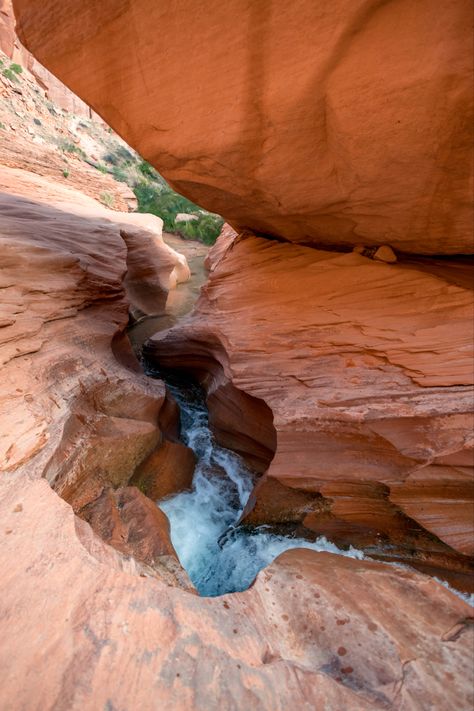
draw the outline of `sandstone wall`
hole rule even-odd
[[[2,571],[0,667],[2,671],[0,704],[3,711],[59,709],[94,711],[99,708],[150,711],[159,709],[285,711],[289,708],[358,708],[370,711],[447,706],[463,711],[472,707],[472,630],[468,623],[471,607],[436,582],[411,571],[400,571],[377,563],[300,550],[288,552],[263,571],[249,591],[214,599],[197,597],[174,557],[165,516],[138,489],[126,485],[133,470],[148,477],[160,438],[159,424],[163,408],[170,426],[163,384],[142,375],[123,338],[130,296],[138,296],[142,308],[149,306],[152,289],[157,296],[185,275],[181,259],[160,240],[161,220],[150,216],[113,213],[77,191],[17,169],[0,168],[0,355],[3,363],[0,384],[0,566]],[[127,263],[131,264],[129,292],[123,282]],[[169,467],[170,447],[164,453]]]
[[[19,64],[32,75],[40,86],[45,89],[48,98],[58,106],[80,116],[92,117],[93,113],[89,106],[71,91],[55,76],[42,65],[35,58],[20,42],[15,31],[15,20],[12,5],[12,0],[0,0],[0,49],[14,62]]]
[[[208,0],[204,12],[201,0],[188,0],[172,5],[154,0],[66,2],[62,0],[14,0],[20,39],[36,57],[106,120],[123,138],[160,171],[177,191],[224,217],[235,226],[326,247],[388,243],[400,250],[429,254],[472,253],[472,0],[380,0],[286,1]]]
[[[192,316],[170,331],[152,337],[147,351],[162,364],[194,371],[208,387],[212,424],[227,445],[232,431],[231,445],[268,472],[256,487],[254,509],[246,512],[247,523],[295,523],[338,542],[382,549],[387,544],[393,555],[412,558],[414,563],[468,573],[472,563],[474,532],[472,373],[474,312],[470,263],[423,259],[408,260],[391,265],[375,261],[356,253],[343,254],[265,240],[248,233],[231,237],[227,229],[210,254],[211,275]],[[247,404],[253,397],[268,407],[255,409]]]

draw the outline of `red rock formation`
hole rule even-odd
[[[300,242],[321,245],[375,244],[388,243],[400,250],[427,254],[472,252],[471,172],[472,122],[472,0],[449,0],[433,9],[433,0],[335,0],[329,4],[300,0],[293,3],[278,3],[208,0],[205,13],[197,0],[187,0],[174,7],[152,0],[119,3],[115,0],[68,2],[61,0],[13,0],[19,36],[33,54],[93,108],[168,179],[174,188],[199,204],[225,216],[232,224]]]
[[[66,707],[70,709],[123,708],[153,711],[158,707],[195,710],[240,709],[283,711],[290,708],[362,709],[368,711],[388,709],[443,708],[470,711],[472,703],[472,629],[469,606],[434,581],[414,573],[324,553],[291,550],[260,574],[249,591],[208,600],[165,585],[159,578],[142,576],[144,570],[100,541],[86,523],[74,519],[71,509],[41,480],[25,481],[22,489],[2,477],[0,505],[4,533],[0,554],[0,564],[5,572],[0,605],[3,624],[0,663],[3,673],[0,697],[3,709]]]
[[[14,135],[15,137],[0,128],[0,146],[1,166],[22,169],[74,188],[84,194],[96,199],[105,194],[110,196],[110,209],[118,211],[126,211],[136,207],[136,199],[131,189],[123,183],[119,183],[110,176],[102,173],[79,159],[69,158],[68,168],[65,164],[59,153],[49,147],[31,143],[30,137]]]
[[[36,82],[44,89],[49,99],[62,108],[78,115],[92,118],[93,113],[87,104],[72,92],[55,76],[39,63],[27,49],[20,42],[15,32],[15,20],[12,5],[12,0],[0,0],[0,50],[6,54],[13,62],[18,63],[30,74],[34,77]]]
[[[105,489],[97,499],[86,506],[80,513],[82,519],[86,520],[101,539],[126,556],[144,564],[158,574],[161,580],[174,586],[183,588],[191,592],[195,591],[185,572],[180,565],[170,539],[168,518],[155,504],[135,487],[124,487],[116,489]]]
[[[273,447],[274,455],[267,476],[256,488],[256,507],[246,520],[254,523],[292,521],[340,542],[372,545],[384,540],[403,549],[417,548],[418,563],[466,570],[473,540],[472,433],[472,372],[473,310],[472,291],[463,285],[463,263],[401,263],[390,265],[370,260],[358,254],[338,254],[264,240],[247,234],[217,247],[210,259],[213,271],[193,316],[176,328],[152,338],[148,351],[164,365],[192,369],[214,394],[217,381],[219,397],[210,396],[211,419],[219,436],[222,430],[234,432],[233,447],[246,454],[248,431],[258,443],[269,445],[264,432],[276,431]],[[250,397],[269,406],[268,415],[240,407],[241,400]]]
[[[2,165],[29,171],[77,189],[83,193],[101,201],[113,210],[126,211],[137,209],[137,199],[129,186],[116,180],[93,167],[84,160],[85,154],[82,147],[88,139],[98,150],[99,145],[87,135],[92,129],[99,134],[108,135],[97,123],[87,122],[60,110],[44,97],[44,91],[39,88],[36,80],[27,72],[22,72],[19,80],[13,81],[0,72],[0,156]],[[6,69],[7,65],[3,53],[0,59]],[[95,154],[96,165],[101,163]],[[89,153],[94,154],[94,148]]]
[[[128,304],[123,284],[127,263],[133,263],[132,277],[138,278],[141,267],[149,293],[152,282],[157,300],[187,274],[185,260],[161,241],[161,220],[153,216],[111,212],[81,193],[19,170],[4,168],[0,170],[1,205],[0,230],[2,304],[0,314],[0,354],[2,365],[0,470],[18,473],[25,464],[29,476],[45,476],[54,488],[78,510],[98,496],[105,485],[124,486],[142,460],[160,443],[159,414],[165,398],[164,387],[141,374],[122,333],[128,322]],[[130,289],[132,299],[136,290]]]
[[[2,523],[1,568],[4,572],[0,609],[2,625],[0,707],[8,711],[20,708],[57,709],[127,708],[151,711],[157,707],[191,710],[237,708],[283,711],[289,708],[359,708],[369,710],[448,707],[468,711],[472,702],[472,631],[469,626],[470,607],[430,578],[382,565],[305,551],[291,551],[265,570],[248,592],[207,600],[190,593],[189,581],[174,558],[165,520],[151,501],[125,483],[137,465],[155,447],[162,406],[166,403],[163,384],[139,373],[121,335],[128,316],[123,280],[128,249],[147,234],[143,224],[109,211],[79,193],[18,170],[0,169],[1,206],[0,223],[2,308],[0,352],[2,356],[0,519]],[[247,243],[232,247],[214,272],[212,288],[232,254]],[[156,283],[169,279],[172,266],[163,244],[163,271]],[[148,224],[148,238],[159,244],[159,220]],[[73,508],[51,489],[44,475],[90,523],[74,515]],[[173,415],[168,403],[164,419],[171,434]],[[126,245],[121,233],[134,234]]]
[[[164,441],[160,448],[151,453],[138,467],[130,483],[139,487],[151,500],[156,501],[177,492],[191,488],[195,464],[195,457],[192,450],[179,442]]]

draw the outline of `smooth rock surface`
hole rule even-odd
[[[132,484],[138,487],[151,499],[155,501],[184,490],[191,488],[195,465],[195,456],[192,450],[180,442],[174,442],[165,440],[160,447],[149,455],[138,467],[131,481]]]
[[[168,519],[152,500],[139,491],[136,487],[129,486],[116,489],[104,489],[98,498],[87,505],[80,512],[81,518],[89,523],[94,532],[105,542],[126,556],[146,566],[145,570],[152,569],[164,583],[191,591],[195,591],[186,573],[179,563],[176,553],[170,539],[170,528]]]
[[[226,232],[224,248],[219,239],[208,260],[213,271],[193,315],[177,327],[152,338],[146,351],[165,367],[181,367],[196,373],[208,388],[211,419],[217,433],[233,431],[235,449],[254,455],[259,444],[268,446],[267,477],[256,486],[256,505],[246,520],[253,523],[292,521],[337,540],[376,544],[381,539],[417,551],[418,562],[428,564],[431,553],[441,567],[467,570],[472,553],[474,515],[472,463],[473,429],[473,294],[461,277],[470,267],[461,261],[386,264],[355,254],[339,254],[274,242],[244,234],[231,240]],[[266,404],[269,414],[242,405],[251,397]],[[254,446],[249,448],[249,432],[254,436]],[[276,433],[271,453],[270,432]]]
[[[249,591],[214,599],[197,598],[169,548],[165,520],[149,499],[126,485],[127,476],[159,435],[157,423],[166,404],[164,384],[145,377],[137,368],[124,335],[128,305],[123,281],[127,260],[127,244],[120,234],[137,228],[76,192],[19,170],[0,169],[1,205],[2,368],[0,421],[2,448],[0,491],[0,565],[3,572],[0,600],[1,667],[0,704],[2,711],[195,710],[285,711],[289,708],[367,711],[404,710],[447,707],[467,711],[472,707],[472,630],[469,625],[470,607],[451,592],[425,576],[379,564],[306,551],[291,551],[261,573]],[[64,490],[109,545],[52,489],[49,483]],[[169,285],[173,266],[163,245],[163,265],[156,282]],[[160,242],[156,221],[132,234]],[[174,414],[167,411],[165,419],[171,429]],[[82,476],[89,486],[78,486]],[[120,488],[112,494],[110,484]]]
[[[299,0],[292,3],[238,0],[208,0],[205,13],[199,0],[185,0],[172,6],[155,0],[122,1],[14,0],[19,38],[44,65],[98,112],[122,137],[161,172],[176,190],[239,227],[320,246],[390,245],[397,250],[427,254],[472,253],[472,30],[473,8],[471,0],[448,0],[433,7],[432,0],[335,0],[329,3]]]
[[[133,261],[135,273],[140,269],[140,244],[147,254],[153,249],[155,261],[142,260],[147,275],[153,266],[156,300],[187,275],[184,258],[165,245],[161,236],[162,220],[153,216],[115,213],[76,191],[27,172],[3,167],[0,171],[1,208],[0,223],[0,282],[2,297],[0,314],[1,406],[0,470],[14,472],[26,464],[29,476],[42,475],[78,509],[97,496],[106,481],[123,486],[137,466],[160,442],[158,418],[165,396],[164,387],[141,374],[123,332],[128,322],[128,303],[123,283],[128,261]]]
[[[286,553],[260,574],[251,590],[214,599],[201,598],[165,584],[155,577],[143,577],[143,569],[97,539],[86,522],[75,520],[71,509],[42,481],[23,481],[22,488],[3,477],[1,483],[2,542],[0,560],[4,576],[0,606],[2,625],[0,701],[4,711],[59,709],[90,711],[107,708],[149,711],[161,709],[285,711],[289,708],[370,711],[454,708],[458,711],[470,711],[472,705],[473,643],[470,607],[439,584],[423,576],[374,563],[300,550]]]

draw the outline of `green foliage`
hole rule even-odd
[[[147,178],[152,179],[156,179],[159,177],[157,171],[146,161],[142,160],[138,166],[139,171]]]
[[[113,207],[114,203],[114,196],[107,192],[105,192],[100,194],[100,199],[103,204],[110,208]]]
[[[6,130],[6,125],[2,122],[0,122],[0,129],[5,130]]]
[[[158,172],[146,161],[142,159],[123,145],[111,145],[108,152],[103,156],[104,168],[103,172],[109,172],[117,181],[126,183],[133,189],[137,199],[139,212],[155,214],[163,219],[165,231],[176,233],[188,239],[195,239],[207,244],[213,244],[220,232],[223,222],[220,216],[205,212],[196,205],[182,196],[174,192]],[[196,214],[197,220],[176,224],[175,219],[178,213]],[[94,165],[101,171],[102,166]],[[101,196],[102,202],[108,205]]]
[[[200,213],[199,220],[195,220],[179,224],[177,230],[183,237],[191,239],[196,239],[205,244],[210,245],[214,244],[221,230],[224,221],[220,216],[210,213]]]
[[[126,172],[124,170],[117,166],[113,166],[111,173],[115,180],[126,183],[128,182],[128,176]]]
[[[199,207],[184,197],[174,192],[167,186],[155,186],[146,181],[142,181],[133,187],[138,203],[138,211],[151,213],[157,215],[163,219],[165,231],[177,233],[188,239],[195,239],[210,245],[214,243],[221,230],[223,221],[220,216],[202,211]],[[192,213],[198,215],[198,220],[194,220],[176,224],[175,219],[178,213]]]
[[[108,169],[105,165],[99,164],[95,164],[94,167],[99,171],[104,174],[106,174],[108,173]]]
[[[3,76],[13,82],[18,82],[18,77],[16,73],[10,68],[5,68],[2,72]]]
[[[13,63],[12,62],[8,68],[3,69],[2,74],[8,79],[13,82],[19,82],[19,75],[24,71],[20,64]],[[0,64],[0,66],[4,66],[3,60]]]
[[[60,143],[60,148],[64,153],[77,154],[80,158],[85,159],[86,155],[82,149],[78,146],[70,141],[64,140]]]
[[[68,169],[64,169],[62,172],[62,173],[64,177],[64,178],[68,178],[70,173]]]

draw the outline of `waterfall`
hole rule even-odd
[[[274,560],[276,556],[291,548],[309,548],[316,551],[325,551],[362,558],[362,552],[351,548],[347,551],[342,551],[322,537],[313,542],[304,539],[274,534],[268,527],[263,526],[250,530],[245,527],[234,527],[242,512],[253,488],[255,477],[241,457],[217,444],[208,426],[208,413],[202,391],[197,385],[180,383],[166,376],[168,387],[181,409],[181,437],[183,442],[195,452],[197,461],[192,490],[179,493],[157,503],[170,519],[171,538],[181,563],[186,570],[199,593],[204,596],[214,596],[247,589],[259,571]],[[158,378],[164,376],[147,368],[148,374]]]

